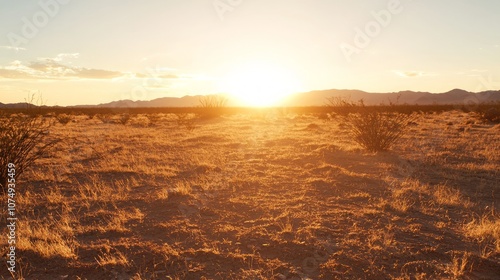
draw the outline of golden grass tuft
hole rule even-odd
[[[128,260],[124,254],[117,250],[113,253],[111,253],[109,249],[105,251],[107,252],[101,252],[101,254],[100,255],[96,257],[96,262],[97,262],[99,266],[109,266],[107,265],[116,266],[126,266],[126,267],[130,266],[130,264]]]
[[[467,236],[471,237],[478,241],[481,246],[482,244],[481,254],[484,256],[488,256],[492,253],[500,253],[500,215],[496,214],[492,211],[493,212],[483,215],[477,219],[473,219],[470,223],[465,224],[464,228]]]
[[[22,250],[26,250],[35,252],[46,258],[57,257],[72,259],[76,258],[75,251],[79,243],[74,239],[71,228],[70,229],[66,223],[60,223],[57,221],[31,221],[27,222],[23,221],[19,221],[19,233],[18,248]]]
[[[470,208],[473,204],[468,200],[466,200],[459,190],[440,184],[441,185],[436,186],[433,192],[434,197],[436,202],[442,205],[455,206],[460,206],[466,208]]]

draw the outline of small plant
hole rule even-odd
[[[186,113],[180,113],[176,114],[177,119],[177,123],[179,127],[183,127],[190,131],[194,130],[196,127],[196,125],[195,118]]]
[[[469,223],[464,226],[467,236],[475,239],[481,246],[481,255],[484,257],[489,257],[493,253],[500,253],[500,215],[495,213],[494,209],[492,209],[491,213],[488,213],[474,219]]]
[[[57,120],[60,124],[65,125],[72,121],[72,117],[70,115],[64,114],[58,114],[56,117]]]
[[[87,113],[87,116],[89,120],[92,120],[95,116],[96,114],[92,112],[88,112],[90,113]]]
[[[149,122],[148,126],[155,126],[160,121],[161,117],[159,114],[147,114],[146,116]]]
[[[375,152],[388,150],[394,143],[402,137],[409,125],[415,118],[412,114],[406,113],[392,112],[388,109],[382,110],[376,107],[367,107],[361,99],[358,103],[351,102],[341,98],[331,98],[329,101],[334,114],[339,118],[341,122],[347,125],[348,130],[352,135],[355,141],[369,151]]]
[[[222,113],[222,109],[225,108],[228,100],[225,96],[221,95],[204,95],[206,96],[201,96],[199,99],[200,106],[202,110],[202,117],[207,118],[212,118],[220,116]]]
[[[107,124],[112,123],[113,121],[112,117],[110,116],[112,115],[106,114],[98,114],[97,117],[102,123]]]
[[[468,252],[464,252],[462,256],[459,256],[457,253],[453,252],[452,263],[448,266],[448,270],[447,268],[449,274],[453,275],[453,279],[461,279],[465,274],[468,267],[470,267],[469,259],[471,254]]]
[[[479,110],[478,112],[480,119],[487,122],[500,123],[500,109],[492,107],[487,109]]]
[[[330,108],[331,109],[334,116],[337,116],[341,118],[346,118],[349,114],[354,113],[355,113],[360,106],[364,106],[363,100],[360,100],[357,105],[355,102],[350,101],[346,98],[341,97],[337,96],[334,96],[336,97],[331,97],[327,99],[327,104]]]
[[[122,125],[126,125],[130,120],[131,118],[129,114],[125,114],[121,115],[121,116],[119,120]]]
[[[11,162],[15,167],[15,172],[14,179],[16,179],[37,160],[46,156],[49,152],[59,141],[58,139],[47,139],[49,134],[49,129],[52,124],[42,117],[35,117],[23,115],[15,116],[3,116],[0,122],[0,184],[3,191],[7,189],[8,176],[8,166]]]

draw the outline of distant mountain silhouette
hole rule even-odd
[[[135,108],[162,107],[193,107],[198,106],[200,95],[196,96],[186,96],[178,98],[179,97],[168,97],[160,98],[148,101],[142,101],[122,100],[96,105],[85,105],[71,106],[74,107],[98,107],[121,108]]]
[[[5,108],[14,108],[18,109],[21,108],[28,108],[30,106],[32,107],[35,106],[28,103],[24,102],[20,103],[11,103],[5,104],[0,102],[0,109]]]
[[[371,93],[359,90],[345,90],[331,89],[329,90],[319,90],[294,94],[286,98],[279,106],[321,106],[327,104],[327,99],[331,97],[338,96],[354,101],[358,101],[362,99],[366,105],[395,104],[410,104],[429,105],[481,103],[500,102],[500,90],[494,91],[485,91],[476,93],[458,89],[454,89],[444,93],[417,92],[413,91],[405,91],[386,93]],[[142,101],[122,100],[96,105],[87,105],[67,106],[70,107],[83,107],[91,108],[100,107],[123,108],[150,107],[195,107],[199,105],[200,94],[196,96],[172,97],[160,98],[148,101]],[[6,104],[0,103],[0,108],[25,108],[29,105],[25,103]],[[245,106],[245,104],[240,104],[233,100],[229,99],[227,106]]]
[[[339,90],[333,89],[331,90],[325,90],[300,93],[289,96],[285,102],[284,106],[315,106],[327,104],[328,98],[336,96],[345,98],[354,101],[358,101],[362,99],[366,105],[395,104],[417,104],[421,105],[444,104],[484,103],[493,102],[500,102],[500,91],[487,91],[475,93],[459,89],[454,89],[448,92],[435,94],[427,92],[404,91],[387,93],[371,93],[358,90]]]

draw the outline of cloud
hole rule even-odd
[[[38,58],[38,60],[52,61],[59,62],[60,62],[66,59],[67,58],[78,58],[80,54],[78,53],[60,53],[54,57],[48,58]]]
[[[31,76],[28,74],[24,72],[20,71],[5,69],[0,69],[0,77],[8,79],[29,79]]]
[[[435,73],[420,71],[410,71],[394,70],[393,72],[397,75],[401,77],[408,78],[413,78],[427,76],[436,76],[436,74]]]
[[[168,88],[175,84],[188,81],[207,80],[202,76],[190,75],[177,73],[177,69],[162,67],[148,68],[143,72],[125,72],[102,69],[91,68],[87,68],[76,66],[65,60],[78,58],[80,53],[61,53],[53,57],[42,57],[30,62],[24,62],[17,60],[13,61],[5,66],[0,66],[0,80],[5,79],[40,80],[79,80],[83,79],[100,80],[110,80],[114,82],[134,81],[140,83],[146,88]]]
[[[177,75],[173,74],[165,74],[167,75],[163,75],[159,76],[160,78],[165,79],[177,79],[181,78]]]
[[[78,53],[60,53],[62,54],[58,54],[57,57],[58,58],[62,60],[62,59],[67,57],[74,58],[78,58],[80,54]]]
[[[25,64],[17,60],[4,67],[0,67],[0,78],[9,79],[34,79],[38,80],[43,79],[59,79],[63,80],[74,79],[112,79],[125,75],[121,72],[98,69],[92,69],[80,67],[70,66],[61,63],[59,62],[68,57],[78,57],[78,54],[60,54],[54,58],[41,58],[36,61]]]
[[[77,76],[81,78],[96,79],[110,79],[117,78],[123,75],[123,73],[115,71],[111,71],[98,69],[90,69],[82,68],[77,72]]]
[[[26,49],[27,48],[17,47],[10,46],[2,45],[4,46],[0,46],[0,49],[4,49],[11,50],[17,51],[15,52],[22,50],[20,51],[25,51]]]

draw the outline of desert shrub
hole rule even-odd
[[[114,122],[113,121],[113,119],[111,115],[107,114],[99,114],[98,113],[97,118],[102,121],[101,122],[106,124]]]
[[[221,95],[204,95],[206,96],[201,96],[199,99],[199,103],[202,110],[201,111],[201,116],[204,118],[210,118],[217,117],[221,115],[222,115],[222,109],[225,108],[228,100],[225,96]]]
[[[352,102],[347,99],[348,98],[338,97],[331,97],[327,99],[327,104],[331,109],[333,114],[336,116],[343,118],[347,117],[350,113],[355,113],[359,107],[363,107],[364,105],[363,100],[358,101],[358,103]]]
[[[415,117],[413,114],[396,112],[395,110],[389,110],[386,108],[365,106],[362,100],[357,103],[338,98],[336,99],[330,99],[330,105],[334,114],[347,129],[353,137],[354,141],[369,151],[375,152],[388,150],[395,142],[403,136],[409,125],[414,121]]]
[[[467,104],[463,104],[458,108],[465,113],[469,113],[473,116],[481,121],[486,122],[500,123],[500,102],[495,102],[497,103],[492,102],[492,103]]]
[[[179,127],[183,127],[189,131],[191,131],[195,129],[196,127],[196,118],[191,115],[192,114],[184,113],[178,113],[176,114],[177,120],[177,124]]]
[[[71,120],[72,122],[72,117],[70,115],[64,114],[58,114],[56,117],[57,121],[62,124],[65,125],[69,123]]]
[[[59,141],[58,139],[48,139],[48,132],[52,124],[47,119],[40,117],[35,117],[24,115],[15,115],[11,116],[2,116],[0,123],[0,182],[2,190],[6,192],[8,177],[7,175],[9,162],[15,164],[15,171],[14,180],[28,168],[36,161],[41,158],[47,156],[50,151]]]
[[[92,120],[95,116],[96,114],[92,112],[90,112],[86,114],[89,120]]]
[[[146,114],[146,116],[148,120],[148,125],[151,126],[155,126],[161,120],[161,116],[158,114],[150,113],[152,114]]]
[[[487,108],[480,110],[477,112],[481,120],[489,122],[500,123],[500,109],[492,107],[488,108]]]
[[[321,120],[329,120],[330,118],[329,114],[325,113],[320,113],[316,114],[316,117]]]
[[[123,114],[122,116],[121,114],[119,121],[122,125],[126,125],[130,120],[131,118],[129,114]]]

